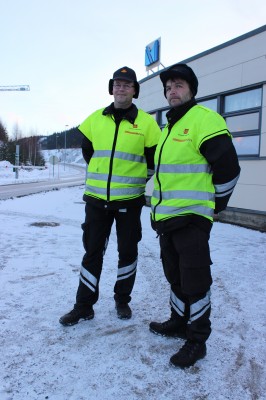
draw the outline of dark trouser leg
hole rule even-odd
[[[95,207],[87,203],[86,206],[86,216],[84,224],[82,224],[83,234],[83,244],[85,251],[82,262],[79,286],[77,291],[75,308],[81,308],[86,306],[95,304],[97,302],[99,295],[99,282],[102,269],[103,259],[107,246],[114,217],[113,212],[106,212],[106,210]]]
[[[160,236],[161,258],[165,276],[170,285],[170,296],[171,318],[178,322],[178,325],[185,331],[186,327],[189,317],[189,309],[187,305],[187,300],[184,296],[181,289],[180,271],[179,264],[179,255],[176,250],[172,240],[171,233]]]
[[[131,299],[130,293],[131,294],[134,284],[136,275],[138,252],[138,243],[141,239],[142,235],[141,222],[141,213],[142,207],[136,207],[123,210],[117,210],[115,213],[116,226],[118,249],[119,258],[118,265],[117,281],[114,287],[114,300],[120,303],[129,303]]]
[[[170,301],[172,313],[171,312],[171,317],[175,319],[180,321],[180,325],[186,324],[186,334],[188,339],[194,341],[201,342],[205,342],[210,335],[211,331],[211,327],[210,316],[211,310],[210,291],[202,295],[196,296],[186,296],[182,295],[182,300],[175,295],[172,288],[171,292]]]
[[[207,340],[211,332],[210,313],[210,292],[200,296],[187,296],[190,303],[190,318],[187,327],[187,340],[177,353],[170,358],[170,362],[173,366],[183,368],[192,366],[199,360],[205,357],[207,352],[205,343]]]
[[[189,318],[189,308],[187,300],[180,292],[181,291],[176,288],[176,285],[171,285],[170,299],[171,313],[171,318],[176,320],[179,321],[180,326],[187,326],[187,325]]]
[[[200,342],[206,342],[206,341],[210,335],[211,331],[211,327],[210,316],[211,310],[210,291],[203,295],[195,297],[189,297],[190,305],[190,318],[188,322],[187,336],[189,340]]]
[[[189,339],[197,341],[206,341],[211,333],[210,314],[210,288],[212,281],[210,269],[211,262],[208,243],[209,235],[197,227],[189,224],[188,226],[165,235],[161,236],[160,240],[164,270],[167,279],[171,286],[171,293],[170,302],[172,310],[172,314],[183,320],[187,325],[187,334]]]
[[[173,235],[173,241],[175,248],[178,252],[179,258],[181,290],[187,306],[189,314],[189,319],[187,327],[187,335],[190,340],[201,342],[205,342],[208,338],[211,332],[210,313],[211,309],[210,296],[210,289],[212,281],[210,266],[212,263],[210,258],[209,243],[208,245],[209,234],[194,225],[189,225],[179,231],[175,231]]]

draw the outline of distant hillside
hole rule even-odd
[[[82,151],[81,148],[77,148],[71,149],[73,148],[66,148],[66,153],[64,149],[60,149],[42,150],[42,153],[46,163],[48,163],[51,156],[57,156],[59,161],[59,162],[63,162],[75,164],[85,164],[85,162],[82,155]]]
[[[41,147],[44,150],[61,149],[66,147],[67,148],[80,148],[83,136],[83,134],[79,131],[77,127],[75,127],[68,130],[60,132],[57,132],[49,136],[43,137],[40,139]]]

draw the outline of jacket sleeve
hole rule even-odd
[[[83,157],[87,164],[89,164],[91,158],[94,152],[93,146],[91,141],[85,136],[84,136],[82,140],[82,144],[81,145]]]
[[[231,139],[228,135],[223,134],[206,141],[201,145],[200,150],[201,154],[206,158],[212,169],[213,177],[213,182],[215,189],[215,214],[216,214],[226,209],[228,203],[240,174],[240,168],[236,151]]]
[[[154,173],[154,167],[155,169],[154,162],[154,156],[156,149],[157,145],[150,147],[145,147],[144,149],[144,153],[146,158],[148,173],[147,180],[149,180],[152,176]]]

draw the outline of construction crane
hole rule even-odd
[[[12,86],[0,86],[0,91],[28,91],[30,90],[30,86],[28,85],[14,85]]]

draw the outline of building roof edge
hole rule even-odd
[[[205,56],[234,44],[266,31],[266,25],[264,25],[260,27],[241,35],[228,41],[224,43],[211,48],[195,55],[184,60],[178,61],[181,63],[188,63]],[[169,66],[146,77],[141,79],[139,82],[140,83],[144,82],[158,75],[165,69],[170,67],[170,64]]]

